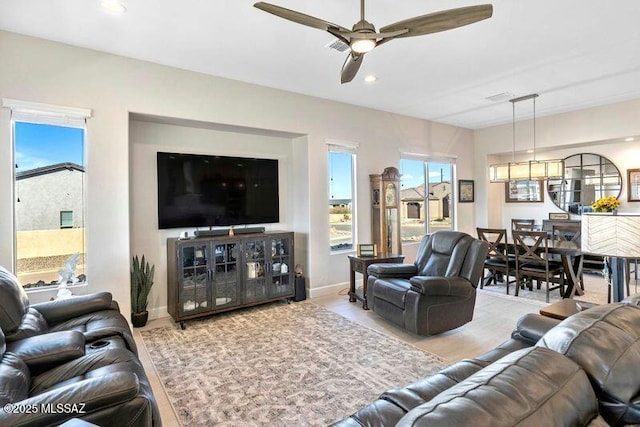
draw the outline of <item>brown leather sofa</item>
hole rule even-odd
[[[567,426],[640,425],[640,314],[637,296],[621,303],[597,306],[560,321],[532,314],[521,318],[511,338],[493,350],[481,356],[456,363],[436,374],[418,381],[406,387],[390,390],[384,393],[375,401],[334,426],[459,426],[463,425],[486,426],[544,425]]]
[[[62,424],[74,418],[101,426],[160,426],[161,422],[156,402],[144,370],[138,358],[134,339],[127,322],[108,292],[82,296],[30,306],[27,295],[12,274],[0,266],[0,407],[0,426],[46,426]]]
[[[472,320],[476,297],[476,288],[482,275],[484,262],[489,245],[462,232],[442,230],[423,237],[414,264],[373,264],[368,267],[367,302],[370,308],[382,317],[411,332],[422,335],[433,335],[459,327]]]

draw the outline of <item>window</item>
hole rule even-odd
[[[404,158],[400,162],[401,184],[401,227],[402,241],[406,243],[420,241],[424,235],[442,229],[453,229],[452,189],[453,163],[420,160]]]
[[[84,231],[85,211],[85,119],[89,114],[71,118],[67,113],[57,113],[50,110],[34,112],[33,107],[27,109],[11,106],[15,168],[14,183],[14,209],[15,273],[24,288],[31,288],[57,284],[60,270],[73,269],[73,275],[67,277],[73,283],[85,281],[85,235]],[[5,99],[3,105],[8,106]]]
[[[354,246],[355,225],[353,200],[354,188],[354,172],[355,154],[346,151],[341,147],[337,148],[331,147],[328,154],[329,180],[329,213],[330,235],[330,251],[352,250]]]
[[[73,211],[61,211],[60,214],[60,228],[72,228],[73,226]]]

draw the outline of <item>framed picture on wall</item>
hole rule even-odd
[[[640,169],[627,169],[628,179],[628,202],[640,202]]]
[[[458,185],[459,203],[465,203],[474,202],[474,180],[458,180]]]
[[[531,181],[513,181],[505,182],[505,203],[525,203],[544,202],[544,189],[543,180],[533,180]]]

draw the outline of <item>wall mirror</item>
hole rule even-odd
[[[617,167],[609,160],[601,155],[588,153],[583,153],[570,156],[564,159],[564,171],[562,179],[549,179],[547,188],[549,196],[555,205],[566,212],[577,215],[591,211],[591,204],[596,200],[602,197],[609,196],[619,197],[621,192],[622,176]]]

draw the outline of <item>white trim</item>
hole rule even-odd
[[[337,295],[340,291],[345,290],[349,288],[349,282],[344,282],[320,287],[311,288],[307,289],[307,297],[310,299],[330,295]]]
[[[85,129],[86,125],[86,120],[91,117],[92,111],[89,109],[28,102],[3,98],[2,101],[2,107],[11,109],[11,118],[12,122],[22,122],[60,126]]]
[[[62,106],[50,104],[23,101],[6,98],[2,98],[2,107],[9,108],[15,111],[34,114],[43,113],[59,116],[78,118],[82,118],[84,119],[92,117],[92,110],[85,108]]]
[[[355,154],[360,144],[350,142],[334,140],[326,140],[325,143],[327,145],[328,151],[331,151],[351,154]]]

